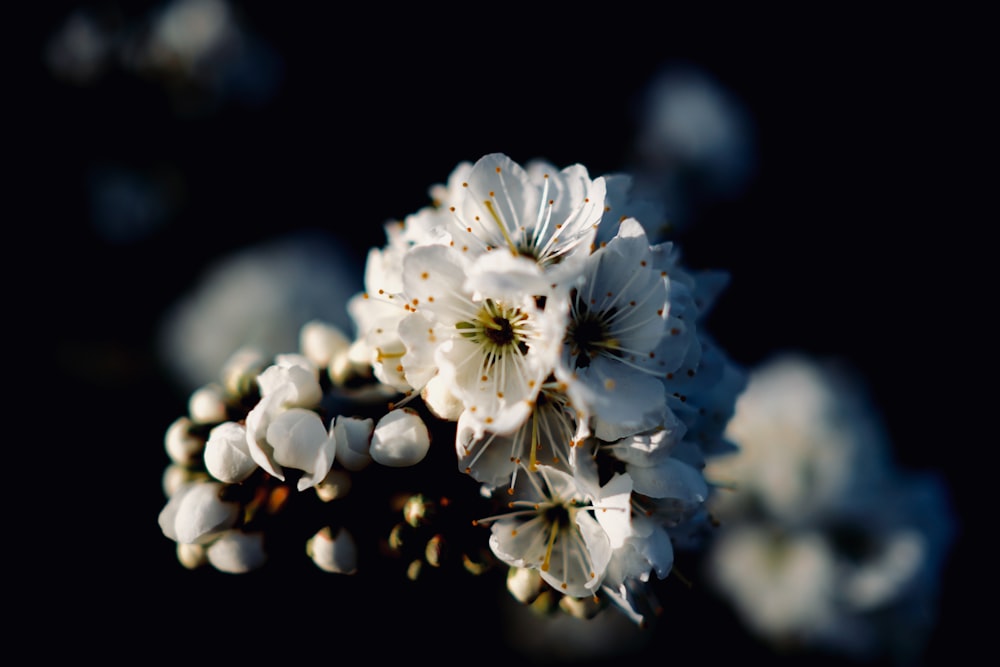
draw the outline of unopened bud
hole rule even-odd
[[[352,481],[350,476],[347,472],[336,469],[332,469],[320,484],[316,485],[315,489],[318,496],[322,501],[327,502],[344,497],[350,490],[352,485]]]
[[[227,410],[225,390],[221,385],[212,383],[200,387],[192,392],[188,401],[188,413],[193,422],[200,424],[211,424],[223,422],[227,419]]]
[[[571,616],[584,620],[590,619],[594,617],[603,609],[603,605],[596,597],[576,598],[563,595],[559,601],[559,605],[560,609]]]
[[[523,604],[530,604],[536,600],[544,589],[545,584],[538,572],[533,569],[526,568],[510,567],[506,581],[508,590],[514,598]]]
[[[341,527],[335,537],[330,527],[324,527],[308,540],[306,546],[307,554],[319,568],[327,572],[343,574],[354,574],[357,570],[357,549],[353,538],[349,532]]]
[[[394,525],[389,534],[388,543],[389,547],[394,551],[399,551],[402,547],[404,543],[402,535],[405,529],[405,524],[401,523]]]
[[[176,549],[177,558],[183,567],[190,570],[194,570],[199,568],[208,564],[208,559],[205,546],[198,544],[190,544],[178,543]]]
[[[239,574],[256,570],[263,566],[267,559],[264,547],[263,533],[259,532],[248,533],[238,530],[229,530],[208,546],[206,551],[208,560],[217,570],[233,574]]]
[[[446,546],[443,536],[439,534],[435,534],[427,543],[425,549],[425,560],[433,567],[440,567],[443,559]]]
[[[430,435],[426,425],[418,414],[410,408],[397,408],[384,415],[375,426],[371,442],[370,455],[377,463],[390,467],[403,467],[415,465],[423,460],[429,450]]]
[[[193,421],[187,416],[178,417],[167,429],[164,438],[164,445],[167,453],[172,462],[184,465],[192,465],[198,462],[202,456],[205,444],[205,439],[192,433]]]
[[[414,494],[407,499],[403,509],[404,520],[412,527],[417,527],[426,522],[430,512],[430,503],[426,500],[422,494]]]

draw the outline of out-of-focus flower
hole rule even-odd
[[[321,320],[346,332],[352,331],[352,324],[343,305],[360,288],[360,279],[350,271],[356,264],[334,237],[316,232],[283,237],[241,250],[210,265],[197,284],[168,309],[161,321],[158,340],[160,355],[178,385],[189,390],[216,380],[219,370],[241,348],[265,357],[297,349],[302,326],[313,320]]]
[[[229,102],[253,106],[266,102],[275,94],[283,78],[284,64],[278,52],[252,32],[244,22],[237,6],[225,0],[165,0],[151,8],[149,12],[128,20],[122,15],[86,9],[73,10],[49,38],[43,55],[51,72],[60,79],[82,86],[95,84],[113,68],[161,83],[173,103],[175,112],[186,115],[210,112]]]
[[[708,505],[721,525],[711,541],[706,562],[710,581],[730,601],[752,631],[779,647],[827,650],[865,659],[889,658],[908,663],[919,656],[934,624],[940,575],[954,531],[947,492],[937,476],[900,471],[893,464],[887,438],[859,380],[839,369],[802,355],[780,355],[754,370],[726,431],[739,450],[710,460],[704,471],[709,480],[725,486]]]
[[[665,218],[671,228],[686,226],[702,204],[733,198],[744,190],[756,169],[756,139],[752,119],[740,99],[713,75],[693,65],[674,63],[664,66],[647,84],[638,102],[637,134],[635,140],[636,165],[632,169],[635,180],[631,193],[636,201],[660,202],[665,205]]]
[[[90,85],[104,74],[118,47],[119,34],[116,25],[108,17],[97,15],[94,11],[82,8],[78,8],[68,15],[49,37],[45,44],[44,59],[50,71],[60,79],[77,85]]]

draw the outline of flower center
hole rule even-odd
[[[462,335],[484,348],[484,352],[492,358],[501,358],[505,352],[513,352],[515,348],[522,355],[527,353],[529,347],[525,341],[526,337],[524,326],[528,316],[519,309],[508,307],[491,299],[485,299],[482,306],[473,321],[461,321],[456,324]]]
[[[610,322],[618,309],[613,307],[605,311],[597,312],[591,311],[574,290],[572,296],[576,299],[572,310],[573,316],[567,328],[566,337],[576,368],[583,368],[589,366],[593,357],[602,354],[613,356],[621,356],[619,341],[610,332]]]

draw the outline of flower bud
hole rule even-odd
[[[239,574],[257,570],[265,564],[267,557],[264,547],[263,533],[259,532],[248,533],[237,530],[228,530],[208,546],[206,552],[208,560],[213,567],[220,571],[233,574]]]
[[[303,354],[319,368],[328,368],[336,357],[347,351],[351,342],[348,338],[340,329],[333,325],[319,320],[313,320],[308,322],[300,329],[299,346]]]
[[[216,426],[210,432],[204,449],[204,462],[209,473],[218,480],[227,483],[238,483],[244,481],[259,467],[250,455],[245,426],[235,422],[227,421]]]
[[[514,598],[523,604],[531,604],[541,593],[546,585],[537,571],[533,569],[526,568],[510,567],[506,580],[507,588]]]
[[[560,609],[571,616],[578,619],[585,620],[593,618],[603,609],[604,605],[595,597],[575,598],[570,596],[562,595],[559,601],[559,605]]]
[[[357,549],[352,535],[345,529],[341,527],[335,538],[330,527],[324,527],[307,541],[306,548],[307,553],[316,565],[324,571],[342,574],[354,574],[357,570]]]
[[[406,499],[403,509],[403,513],[406,523],[415,528],[426,522],[431,507],[422,494],[414,494]]]
[[[167,454],[174,463],[185,465],[192,465],[198,461],[202,454],[205,443],[204,439],[191,433],[191,429],[195,423],[187,416],[178,417],[167,429],[164,438],[164,444]]]
[[[344,471],[335,469],[331,469],[323,481],[314,487],[319,498],[324,502],[328,502],[343,497],[350,491],[352,484],[351,476]]]
[[[239,505],[234,502],[223,501],[220,495],[225,486],[220,482],[191,482],[179,488],[170,498],[158,517],[159,524],[164,535],[180,543],[207,543],[234,525],[239,515]]]
[[[188,412],[190,417],[195,423],[202,424],[218,423],[226,420],[227,414],[226,396],[222,387],[216,384],[207,384],[193,391],[189,398],[188,405]]]
[[[257,391],[257,377],[268,364],[268,360],[261,351],[256,348],[248,346],[240,349],[230,356],[223,366],[221,377],[223,386],[228,393],[235,397],[242,397]]]
[[[451,386],[440,374],[435,376],[421,389],[421,396],[430,411],[438,418],[447,421],[457,421],[464,408],[464,403],[451,392]]]
[[[363,419],[354,417],[338,416],[334,424],[334,437],[336,444],[336,458],[344,468],[350,471],[358,471],[363,469],[371,463],[370,449],[374,423],[372,419],[368,418]]]
[[[330,470],[334,460],[336,444],[332,433],[328,432],[317,412],[303,408],[289,408],[273,418],[266,431],[266,439],[273,447],[273,458],[279,465],[302,470],[303,474],[298,483],[298,491],[310,488],[324,479]]]
[[[399,408],[391,411],[382,417],[374,428],[369,455],[378,463],[390,467],[405,467],[417,464],[424,458],[429,450],[430,436],[427,427],[417,413],[409,408]]]
[[[435,534],[427,543],[425,547],[425,559],[432,567],[440,567],[445,553],[445,542],[444,537],[440,534]]]
[[[168,498],[176,493],[179,488],[186,484],[197,482],[210,481],[210,476],[203,471],[184,465],[173,463],[165,468],[162,478],[162,486],[164,494]]]
[[[192,544],[178,543],[176,547],[176,552],[178,560],[185,569],[194,570],[208,564],[208,560],[205,546],[200,544]]]

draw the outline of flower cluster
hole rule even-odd
[[[244,572],[262,567],[280,542],[305,537],[305,552],[324,570],[349,574],[367,567],[361,530],[379,529],[371,492],[359,506],[348,499],[377,483],[371,471],[382,471],[391,488],[383,504],[399,514],[379,535],[380,553],[400,558],[411,578],[450,559],[474,574],[505,567],[507,587],[514,597],[532,607],[590,617],[611,604],[641,626],[659,607],[650,583],[670,574],[676,549],[695,544],[710,521],[706,505],[713,490],[702,474],[707,458],[730,448],[723,432],[746,378],[704,331],[703,319],[726,280],[725,273],[685,270],[673,242],[649,238],[640,202],[629,201],[629,177],[618,173],[592,178],[581,164],[559,169],[541,160],[522,166],[501,153],[459,164],[445,182],[430,188],[432,204],[385,226],[387,244],[368,251],[363,290],[345,304],[356,329],[352,337],[330,323],[311,321],[302,328],[299,349],[270,357],[248,348],[234,353],[218,381],[193,392],[187,413],[168,428],[165,445],[172,461],[164,482],[168,500],[158,519],[164,534],[176,542],[180,561],[191,568],[208,563],[225,572]],[[322,517],[317,526],[289,517],[296,512]]]

